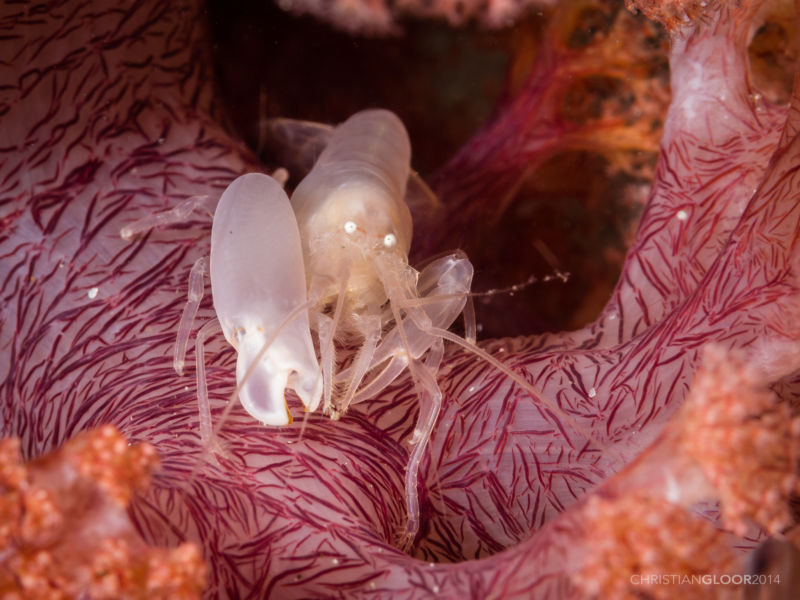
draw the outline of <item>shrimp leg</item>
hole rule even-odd
[[[146,215],[133,223],[125,226],[120,231],[120,236],[124,241],[129,241],[136,235],[158,227],[182,223],[186,222],[192,212],[197,210],[207,214],[211,218],[214,213],[212,200],[206,195],[200,195],[191,197],[169,210]]]
[[[349,270],[346,265],[342,271],[340,278],[340,287],[333,318],[328,317],[322,314],[318,315],[318,323],[320,354],[320,359],[323,377],[323,411],[328,414],[332,414],[332,399],[334,383],[332,378],[336,352],[334,341],[335,332],[343,315],[345,293],[349,277]]]
[[[187,299],[179,324],[176,342],[174,349],[173,364],[174,369],[178,375],[182,375],[185,362],[185,354],[192,325],[204,293],[204,276],[208,269],[208,257],[200,257],[194,264],[190,272]]]
[[[418,359],[413,359],[415,364],[411,370],[415,375],[414,379],[420,399],[420,411],[411,443],[415,445],[410,455],[405,477],[405,491],[407,511],[407,521],[401,542],[401,547],[406,550],[410,549],[419,531],[419,515],[418,478],[420,465],[439,415],[442,404],[442,393],[435,378],[444,352],[444,347],[442,339],[435,339],[424,363]]]
[[[338,409],[340,413],[346,412],[355,395],[357,389],[370,367],[382,331],[380,317],[376,315],[363,317],[362,323],[360,323],[359,328],[363,336],[364,341],[361,346],[351,368],[352,373],[347,384],[346,391]]]
[[[443,340],[424,331],[435,323],[450,325],[463,308],[465,296],[452,296],[459,286],[466,285],[467,291],[471,282],[472,268],[468,261],[447,257],[433,264],[443,268],[433,291],[442,288],[447,297],[443,308],[433,304],[406,308],[407,319],[403,319],[400,310],[401,300],[417,290],[409,288],[411,270],[399,272],[388,262],[377,261],[378,269],[385,286],[396,325],[395,331],[400,339],[400,347],[395,350],[407,356],[409,370],[413,378],[420,402],[420,413],[411,443],[415,445],[410,455],[405,478],[405,495],[408,517],[401,541],[402,548],[409,551],[419,531],[419,510],[418,485],[419,467],[441,408],[442,394],[435,377],[444,352]],[[426,287],[432,284],[429,277],[421,281]],[[425,351],[429,353],[424,362],[419,358]]]
[[[208,448],[213,439],[212,418],[205,372],[204,353],[204,343],[208,336],[216,332],[220,329],[220,325],[217,319],[212,319],[202,326],[198,332],[195,339],[196,373],[196,379],[199,414],[199,424],[201,443],[204,448]]]
[[[333,319],[327,315],[321,314],[317,314],[317,332],[320,350],[319,355],[319,359],[323,380],[323,413],[330,414],[332,404],[332,391],[335,384],[332,380],[332,374],[334,370],[335,353]]]

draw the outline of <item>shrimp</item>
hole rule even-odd
[[[274,138],[292,139],[301,170],[311,168],[288,199],[280,183],[267,175],[249,174],[237,178],[222,194],[213,217],[210,259],[198,259],[190,275],[189,296],[179,327],[174,360],[175,371],[181,373],[189,332],[203,293],[203,276],[209,267],[216,318],[199,329],[195,342],[202,442],[211,443],[213,436],[203,365],[203,341],[220,325],[226,338],[237,350],[237,393],[244,408],[263,424],[280,426],[291,422],[284,389],[293,388],[309,412],[318,408],[336,420],[353,404],[372,398],[408,369],[419,399],[420,409],[404,480],[407,520],[399,544],[408,550],[419,532],[418,470],[441,408],[442,393],[436,380],[446,340],[460,345],[493,365],[581,431],[562,410],[519,375],[477,346],[470,292],[473,269],[464,252],[454,251],[417,271],[407,262],[413,233],[409,204],[435,206],[436,198],[410,168],[411,145],[401,120],[387,110],[368,110],[355,114],[336,128],[282,119],[269,124]],[[205,199],[191,199],[169,213],[147,217],[124,230],[124,236],[186,218],[193,209],[208,208]],[[462,312],[465,320],[465,338],[447,330]],[[355,355],[341,350],[355,346]]]
[[[315,307],[311,326],[316,330],[323,385],[323,411],[337,419],[352,404],[376,395],[407,368],[413,378],[420,401],[420,415],[411,441],[415,446],[406,469],[405,492],[408,515],[403,544],[411,544],[419,528],[419,509],[416,489],[419,466],[441,407],[442,395],[435,378],[443,353],[443,339],[426,331],[431,327],[447,329],[463,310],[471,284],[472,267],[464,254],[454,253],[430,264],[421,274],[407,264],[412,234],[411,214],[404,198],[410,171],[410,142],[403,123],[390,111],[370,110],[357,113],[334,130],[311,170],[294,191],[291,201],[301,234],[309,296]],[[336,339],[360,347],[348,368],[342,369],[337,358]],[[426,303],[414,304],[424,295]]]

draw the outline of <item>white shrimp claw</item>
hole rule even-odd
[[[285,387],[292,387],[310,412],[319,406],[322,389],[322,379],[310,333],[306,295],[306,282],[301,243],[296,220],[287,196],[279,183],[267,175],[251,172],[234,180],[220,198],[212,228],[210,270],[214,307],[226,338],[238,351],[236,374],[240,401],[249,414],[264,424],[277,426],[289,424],[292,420],[284,398]]]

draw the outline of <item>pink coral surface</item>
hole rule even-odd
[[[647,565],[689,573],[742,572],[743,550],[756,544],[760,526],[775,534],[791,522],[785,503],[796,490],[797,450],[798,280],[800,96],[789,107],[771,105],[751,86],[746,49],[757,25],[755,3],[713,3],[672,27],[672,95],[649,201],[614,294],[599,318],[580,332],[482,341],[483,347],[534,384],[562,409],[558,416],[474,356],[450,347],[439,376],[445,403],[421,473],[422,533],[410,557],[391,544],[404,521],[403,472],[418,408],[413,385],[406,377],[373,401],[355,406],[337,423],[315,414],[282,429],[263,428],[236,407],[220,432],[230,454],[217,465],[206,462],[201,453],[194,379],[174,375],[170,354],[192,262],[208,252],[210,224],[200,218],[126,244],[118,237],[121,226],[197,194],[218,194],[238,173],[258,169],[250,152],[221,125],[209,71],[203,11],[199,4],[119,1],[4,5],[0,17],[0,224],[0,416],[3,435],[19,437],[24,457],[37,457],[88,429],[112,423],[131,441],[154,445],[163,464],[146,493],[133,499],[131,514],[148,543],[169,546],[197,542],[209,568],[208,597],[555,598],[646,593],[629,581]],[[218,335],[206,345],[207,373],[215,414],[220,414],[233,388],[235,354]],[[713,453],[686,441],[686,431],[712,431]],[[692,593],[742,593],[742,587],[696,585]],[[438,234],[422,225],[416,232],[422,246]],[[714,430],[720,406],[734,419]],[[742,441],[736,432],[739,423],[756,424]],[[741,460],[742,469],[723,469],[725,457]],[[699,560],[712,548],[720,560]],[[212,314],[208,296],[200,312]]]

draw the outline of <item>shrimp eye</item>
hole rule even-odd
[[[395,234],[390,233],[385,235],[383,241],[383,245],[387,248],[392,248],[396,246],[397,240]]]
[[[356,232],[357,228],[357,226],[355,222],[351,221],[347,221],[344,225],[344,231],[348,234],[352,234]]]

